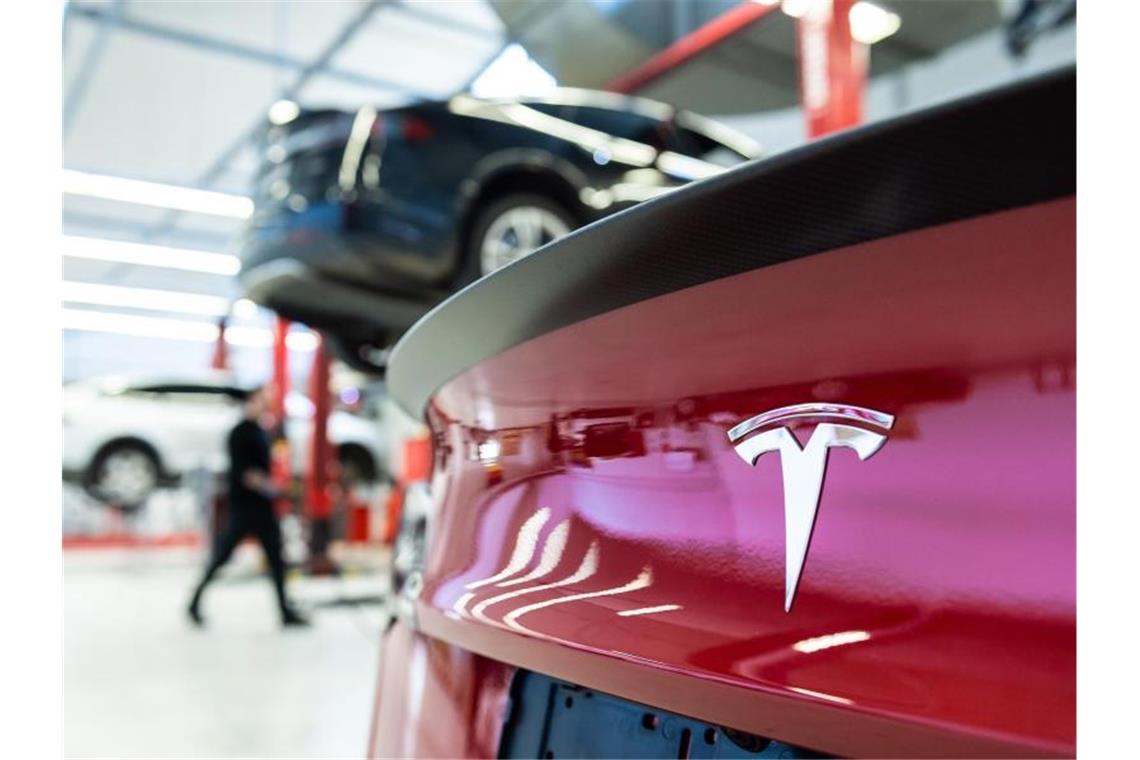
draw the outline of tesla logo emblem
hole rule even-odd
[[[836,404],[810,403],[780,408],[752,417],[729,430],[728,436],[736,451],[751,466],[765,453],[776,452],[780,453],[784,491],[785,533],[785,612],[790,610],[806,557],[823,486],[829,450],[835,446],[854,449],[860,460],[866,460],[881,448],[894,421],[892,415],[865,408]],[[806,445],[801,446],[787,424],[817,422]]]

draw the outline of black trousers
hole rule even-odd
[[[271,506],[231,504],[230,513],[226,527],[216,538],[209,564],[193,595],[192,606],[197,606],[207,585],[212,581],[218,570],[228,562],[239,543],[247,536],[255,536],[262,547],[268,563],[280,611],[284,616],[290,609],[284,586],[285,566],[282,554],[282,540],[279,525]]]

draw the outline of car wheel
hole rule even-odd
[[[512,194],[489,204],[479,212],[466,245],[466,264],[461,286],[474,281],[528,255],[544,245],[567,234],[579,225],[575,217],[561,205],[542,196],[531,194]]]
[[[354,370],[374,377],[383,377],[386,372],[389,346],[387,337],[381,336],[369,338],[352,335],[324,333],[323,337],[327,341],[334,355]]]
[[[89,470],[86,487],[89,494],[113,507],[125,510],[135,510],[143,506],[158,486],[160,473],[159,463],[154,453],[143,444],[131,442],[121,442],[105,447],[95,458]]]
[[[348,487],[376,482],[378,474],[377,467],[373,457],[367,450],[355,445],[341,445],[338,451],[338,457],[340,468],[340,477],[342,484]]]

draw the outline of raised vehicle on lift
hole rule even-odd
[[[454,296],[411,329],[393,351],[387,381],[395,399],[431,425],[435,457],[429,482],[409,492],[395,549],[392,622],[384,632],[370,755],[377,757],[1072,757],[1076,727],[1075,456],[1075,72],[1070,69],[846,132],[692,185],[580,230]]]
[[[63,467],[65,476],[79,480],[91,496],[124,509],[138,509],[161,484],[175,482],[180,476],[198,467],[219,474],[227,468],[225,436],[239,418],[239,404],[246,391],[226,372],[213,372],[192,376],[103,377],[67,384],[64,393]],[[336,447],[344,481],[352,484],[373,482],[381,478],[387,462],[386,442],[375,421],[338,409],[329,416],[328,439]],[[294,471],[301,472],[306,465],[312,430],[313,405],[304,395],[293,393],[287,397],[285,435],[289,439]]]
[[[354,113],[331,110],[297,111],[267,129],[254,196],[256,208],[243,245],[241,279],[249,297],[286,316],[322,330],[331,338],[341,357],[360,370],[381,370],[385,351],[408,326],[451,293],[584,224],[759,155],[759,146],[753,140],[709,119],[650,100],[582,90],[562,90],[548,98],[524,100],[488,100],[465,95],[383,111],[363,108]]]

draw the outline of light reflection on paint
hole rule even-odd
[[[792,691],[803,695],[841,704],[848,705],[854,704],[852,700],[846,698],[802,688],[796,687],[787,687]]]
[[[477,444],[477,456],[479,460],[486,462],[493,462],[499,460],[501,453],[501,445],[499,441],[493,439]]]
[[[345,146],[338,175],[338,180],[341,190],[348,193],[354,189],[356,178],[366,145],[372,133],[372,128],[377,116],[375,109],[366,106],[359,109],[354,119],[350,134]]]
[[[629,139],[618,137],[540,112],[521,103],[498,103],[485,101],[466,95],[455,95],[448,102],[447,107],[453,113],[529,128],[577,145],[591,154],[599,148],[605,148],[609,153],[611,160],[634,166],[651,166],[659,153],[652,146]]]
[[[653,614],[678,610],[683,609],[682,605],[674,604],[666,604],[656,606],[620,611],[617,614],[618,616],[629,617]]]
[[[452,607],[453,611],[459,615],[466,615],[466,606],[475,596],[474,592],[466,592],[456,600]]]
[[[546,540],[541,555],[539,563],[531,572],[514,579],[503,581],[497,584],[500,588],[518,585],[544,577],[555,569],[562,557],[567,541],[571,521],[565,520],[555,527]]]
[[[834,633],[802,640],[792,645],[793,649],[802,653],[812,653],[839,646],[866,641],[872,637],[868,631],[854,630]]]
[[[608,596],[613,596],[643,589],[652,585],[652,568],[647,565],[635,579],[624,585],[598,591],[576,594],[527,605],[516,609],[503,617],[503,622],[509,627],[519,632],[535,634],[536,632],[519,624],[517,620],[528,613],[558,605],[593,598]]]
[[[497,595],[481,602],[472,609],[472,614],[477,618],[489,623],[493,622],[483,614],[484,610],[491,605],[527,594],[534,593],[575,584],[583,581],[591,577],[597,572],[600,548],[597,541],[592,541],[578,569],[571,575],[560,581],[525,588]]]
[[[468,583],[465,587],[469,590],[496,583],[512,576],[523,570],[529,563],[534,555],[540,530],[550,518],[550,509],[545,507],[540,509],[523,523],[519,531],[512,554],[506,566],[498,574]]]
[[[407,668],[407,691],[406,696],[409,715],[402,738],[405,755],[409,755],[416,746],[416,731],[420,721],[423,707],[428,665],[427,650],[423,640],[417,640],[411,650]]]

